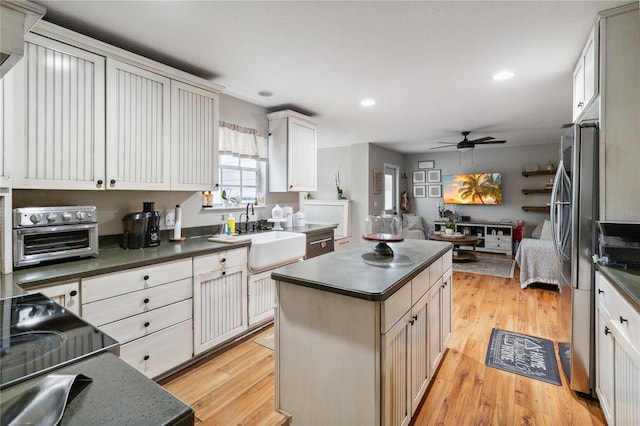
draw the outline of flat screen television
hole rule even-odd
[[[495,205],[502,204],[502,180],[501,173],[478,173],[474,174],[442,175],[443,200],[445,204],[484,205]]]

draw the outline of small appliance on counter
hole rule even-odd
[[[606,221],[597,221],[599,231],[598,244],[598,253],[593,255],[594,261],[599,263],[604,266],[617,267],[624,269],[631,268],[640,268],[640,223],[636,222]]]
[[[81,257],[96,256],[98,252],[98,224],[96,206],[59,206],[57,207],[29,207],[17,208],[13,210],[13,251],[14,267],[20,267],[38,264],[45,261],[50,261]]]
[[[133,212],[126,215],[122,218],[123,228],[123,234],[121,242],[121,247],[127,249],[137,249],[147,247],[154,247],[160,245],[160,212],[154,210],[154,202],[143,202],[143,212]]]

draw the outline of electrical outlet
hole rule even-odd
[[[165,216],[165,226],[174,226],[175,224],[175,212],[167,212]]]

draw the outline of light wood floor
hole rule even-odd
[[[453,297],[453,334],[443,361],[415,418],[414,425],[514,425],[607,425],[597,402],[579,397],[567,387],[565,378],[561,387],[488,367],[484,363],[490,332],[493,327],[532,335],[557,341],[557,315],[556,310],[557,292],[548,288],[520,289],[517,268],[515,278],[509,279],[466,273],[454,272]],[[253,337],[161,383],[169,391],[194,408],[198,424],[223,425],[280,425],[286,420],[274,411],[274,361],[273,352],[253,342]]]

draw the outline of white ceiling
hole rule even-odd
[[[115,45],[188,71],[227,87],[225,93],[274,110],[291,108],[319,119],[319,148],[372,142],[403,153],[426,152],[440,141],[460,142],[459,131],[472,130],[471,139],[490,135],[508,141],[506,145],[491,145],[475,149],[557,142],[563,131],[560,126],[571,121],[572,69],[598,11],[624,4],[629,1],[350,1],[86,1],[38,0],[49,10],[44,19],[71,28]],[[504,68],[515,72],[515,77],[498,83],[491,76]],[[376,105],[365,109],[358,102],[367,96],[376,99]],[[267,99],[256,93],[264,89],[274,93]]]

